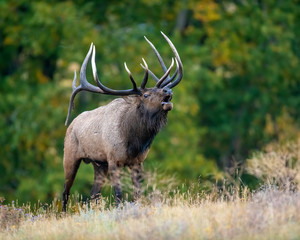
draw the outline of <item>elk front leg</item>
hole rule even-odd
[[[142,179],[143,167],[142,163],[140,163],[133,165],[131,168],[131,177],[133,185],[133,201],[139,200],[137,199],[140,198],[141,194],[141,183]]]
[[[70,190],[72,186],[76,175],[81,162],[81,160],[77,160],[73,162],[67,160],[71,160],[65,156],[64,159],[64,163],[65,181],[63,195],[63,202],[62,211],[65,212],[66,212],[66,208],[68,200],[70,194]]]
[[[97,200],[97,199],[100,195],[101,189],[103,186],[105,182],[108,170],[108,163],[106,162],[91,162],[93,163],[94,171],[94,183],[91,190],[91,198]]]
[[[116,165],[112,165],[110,164],[108,169],[109,171],[111,183],[114,189],[115,197],[116,204],[117,206],[118,207],[122,199],[122,191],[120,175],[120,167],[119,169]]]

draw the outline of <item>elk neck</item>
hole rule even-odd
[[[142,103],[140,105],[130,108],[128,111],[124,112],[123,118],[121,122],[121,128],[122,134],[127,151],[128,156],[131,158],[135,158],[140,154],[146,151],[150,146],[154,138],[161,128],[166,125],[167,121],[167,112],[162,110],[157,110],[157,109],[153,111],[145,109]]]

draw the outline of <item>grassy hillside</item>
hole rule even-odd
[[[222,184],[204,187],[205,183],[200,182],[193,185],[186,186],[177,182],[173,179],[154,173],[146,175],[144,195],[137,203],[124,202],[121,207],[116,208],[111,197],[103,198],[97,202],[83,202],[79,197],[73,197],[69,203],[67,213],[61,213],[61,200],[54,200],[50,205],[39,203],[19,206],[16,201],[6,205],[0,198],[0,239],[93,239],[97,238],[106,239],[300,239],[300,197],[299,193],[300,173],[300,140],[283,144],[269,144],[264,151],[254,154],[252,158],[248,160],[247,171],[257,177],[261,182],[260,188],[252,192],[241,180],[235,181],[227,177]],[[130,191],[129,182],[124,181],[125,197]]]
[[[135,204],[127,203],[118,209],[114,208],[103,209],[106,204],[102,203],[96,206],[91,206],[75,204],[73,208],[77,213],[62,215],[58,214],[53,206],[43,213],[41,209],[39,214],[30,212],[23,208],[5,210],[3,205],[1,211],[1,228],[0,239],[94,239],[98,238],[105,239],[300,239],[300,199],[298,193],[285,191],[269,186],[251,194],[246,190],[240,194],[234,194],[227,192],[206,194],[200,197],[196,195],[192,197],[185,194],[175,194],[172,198],[161,195],[149,197],[145,200]]]

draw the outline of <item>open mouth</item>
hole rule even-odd
[[[163,100],[162,103],[167,103],[171,101],[172,99],[172,95],[170,95],[166,96]]]
[[[161,104],[162,104],[163,110],[168,111],[172,110],[173,106],[174,105],[170,102],[172,99],[172,95],[169,95],[165,97],[164,98]]]

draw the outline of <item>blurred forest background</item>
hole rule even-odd
[[[50,201],[55,197],[60,197],[63,188],[64,176],[62,164],[65,129],[64,123],[67,113],[74,70],[78,72],[91,43],[95,44],[97,51],[96,61],[99,75],[103,84],[116,89],[131,88],[131,83],[122,63],[126,61],[135,78],[140,82],[144,73],[139,64],[144,56],[152,72],[162,75],[159,63],[143,36],[147,36],[155,45],[167,63],[171,61],[172,53],[167,43],[161,35],[160,30],[170,37],[180,54],[184,67],[184,79],[174,90],[174,110],[170,112],[168,126],[156,137],[145,165],[146,170],[157,169],[162,173],[174,175],[181,182],[192,182],[201,179],[215,182],[234,167],[241,169],[243,182],[251,185],[251,175],[243,172],[243,167],[253,152],[263,149],[274,142],[285,142],[299,137],[300,93],[300,1],[266,0],[223,0],[185,0],[181,1],[159,0],[133,0],[69,1],[3,0],[0,4],[0,173],[0,195],[10,201],[17,198],[21,202],[41,200]],[[90,93],[80,93],[72,113],[72,119],[82,112],[107,103],[114,98]],[[72,190],[88,195],[93,179],[93,166],[82,164]],[[89,65],[88,79],[93,82]],[[147,86],[153,86],[154,81],[149,81]]]

